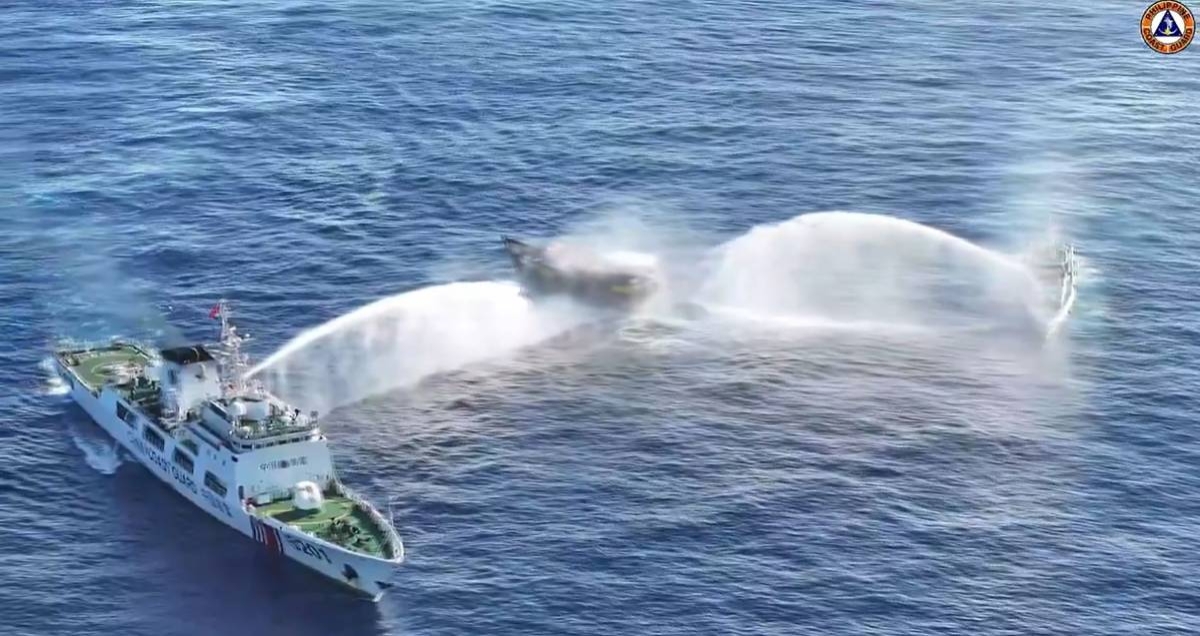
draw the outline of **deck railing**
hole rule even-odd
[[[402,559],[404,554],[402,542],[391,521],[384,518],[380,512],[369,501],[340,482],[335,480],[337,487],[341,490],[341,494],[363,508],[382,531],[383,530],[387,540],[393,550],[394,558]]]

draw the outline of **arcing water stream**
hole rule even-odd
[[[860,329],[872,332],[1026,327],[1034,320],[1043,331],[1047,320],[1035,305],[1046,293],[1035,274],[1018,260],[930,227],[893,217],[842,212],[804,214],[782,223],[760,226],[712,250],[698,281],[667,288],[688,290],[685,297],[672,300],[704,308],[707,315],[765,323],[773,328]],[[472,282],[433,286],[384,298],[300,334],[252,369],[282,394],[310,408],[330,409],[414,383],[428,376],[509,354],[593,320],[591,311],[565,301],[531,302],[512,282]]]
[[[249,372],[263,376],[282,393],[311,408],[328,409],[414,383],[427,376],[503,355],[549,338],[585,321],[586,313],[569,303],[534,305],[513,282],[471,282],[432,286],[384,298],[300,334]]]

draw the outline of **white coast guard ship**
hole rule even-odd
[[[71,389],[71,395],[91,417],[157,477],[207,513],[258,542],[274,554],[285,556],[378,601],[404,557],[402,542],[389,519],[339,481],[315,412],[305,414],[265,391],[259,382],[246,377],[247,359],[241,351],[242,338],[230,321],[230,309],[223,300],[209,315],[221,319],[221,343],[212,353],[202,345],[158,350],[139,343],[118,341],[98,346],[67,346],[54,353],[58,372]]]

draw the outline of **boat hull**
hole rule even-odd
[[[655,288],[654,282],[649,277],[629,272],[574,269],[559,266],[546,254],[546,249],[533,246],[505,236],[503,241],[522,287],[529,295],[537,297],[563,295],[586,304],[608,308],[631,309],[651,295]]]
[[[214,518],[260,544],[272,555],[294,561],[346,587],[358,594],[377,600],[392,586],[391,578],[403,559],[402,552],[393,559],[386,559],[352,551],[301,531],[277,520],[255,514],[253,506],[239,500],[234,488],[221,496],[209,489],[197,475],[203,475],[207,468],[218,469],[214,464],[222,459],[221,454],[205,448],[191,474],[169,460],[177,442],[168,437],[161,451],[146,442],[141,434],[141,426],[133,425],[117,416],[117,398],[112,391],[103,390],[93,391],[66,369],[59,361],[58,372],[71,388],[70,394],[76,403],[129,454],[166,485]]]

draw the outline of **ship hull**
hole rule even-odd
[[[253,514],[254,507],[239,500],[234,491],[221,496],[206,487],[196,475],[204,474],[207,467],[217,471],[218,452],[209,452],[204,455],[214,460],[206,464],[201,457],[191,475],[170,460],[176,442],[168,437],[161,452],[146,442],[140,433],[141,426],[131,424],[117,416],[117,397],[110,391],[101,390],[93,392],[58,361],[58,373],[71,388],[70,395],[78,405],[128,453],[168,487],[217,520],[262,545],[267,552],[280,558],[287,558],[336,582],[355,593],[377,601],[392,585],[390,581],[403,556],[390,560],[351,551],[303,532],[277,520]]]

